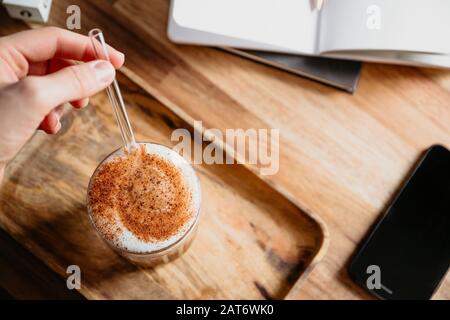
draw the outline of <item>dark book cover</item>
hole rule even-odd
[[[356,90],[361,72],[362,63],[358,61],[336,59],[277,53],[249,50],[243,50],[231,48],[225,48],[226,51],[242,56],[249,59],[281,69],[319,82],[327,84],[352,93]]]

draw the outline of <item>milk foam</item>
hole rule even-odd
[[[96,221],[100,225],[109,225],[109,227],[119,230],[113,241],[106,239],[111,245],[119,249],[138,254],[155,252],[169,247],[177,242],[186,235],[186,234],[196,222],[200,212],[201,196],[201,190],[198,178],[194,170],[191,166],[182,156],[170,149],[164,146],[156,144],[145,144],[145,149],[148,154],[153,154],[165,159],[175,166],[180,172],[183,178],[185,184],[192,196],[190,208],[192,212],[192,216],[184,226],[175,234],[164,240],[146,241],[140,239],[122,223],[119,213],[114,214],[115,220],[113,224],[111,221]],[[106,162],[113,160],[119,156],[123,156],[123,151],[120,153],[115,153],[108,158]],[[100,232],[99,228],[96,229]]]

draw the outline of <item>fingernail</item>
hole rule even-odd
[[[84,98],[86,99],[83,99],[81,106],[81,108],[84,108],[88,106],[89,104],[89,98]]]
[[[58,120],[58,122],[55,127],[55,133],[58,133],[62,126],[61,122]]]
[[[93,67],[97,80],[102,83],[108,83],[112,81],[115,75],[115,70],[114,68],[109,62],[105,61],[98,61]]]

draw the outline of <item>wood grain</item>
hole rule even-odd
[[[31,252],[22,246],[3,230],[0,230],[0,300],[7,298],[10,299],[24,299],[43,300],[47,299],[80,300],[85,298],[75,290],[68,290],[65,281],[58,275],[49,268],[40,260],[31,254]]]
[[[287,73],[251,62],[211,48],[173,45],[166,37],[168,2],[164,0],[68,1],[63,0],[55,2],[51,24],[65,26],[65,9],[69,3],[79,3],[83,13],[83,33],[95,26],[104,28],[110,43],[125,51],[127,58],[124,73],[190,124],[195,120],[203,120],[204,128],[280,128],[280,171],[277,175],[262,178],[308,213],[321,216],[330,232],[331,241],[327,256],[311,274],[290,293],[291,298],[320,298],[349,299],[370,297],[352,283],[346,273],[346,263],[370,227],[378,218],[420,154],[431,145],[437,143],[450,147],[450,74],[445,71],[385,65],[365,64],[358,92],[353,96]],[[448,276],[434,298],[450,300],[450,277]]]

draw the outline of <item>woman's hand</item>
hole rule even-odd
[[[109,48],[109,52],[111,63],[104,61],[95,61],[95,55],[89,38],[69,31],[52,27],[22,32],[6,37],[0,38],[0,183],[3,177],[3,172],[6,165],[17,153],[38,128],[50,134],[58,132],[61,127],[60,119],[63,111],[62,105],[69,101],[75,109],[85,107],[88,103],[88,97],[107,87],[113,80],[115,76],[115,69],[120,68],[124,62],[124,55],[113,48]],[[84,62],[75,64],[75,61]]]

